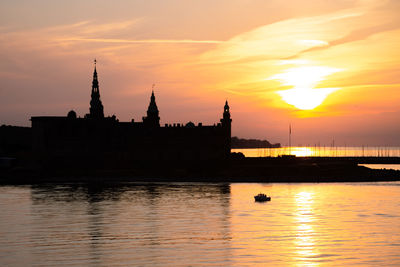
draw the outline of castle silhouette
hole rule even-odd
[[[153,89],[146,115],[141,122],[121,122],[114,116],[105,117],[103,105],[100,96],[98,77],[95,60],[89,113],[82,118],[77,116],[76,112],[72,110],[65,116],[39,116],[31,117],[32,127],[33,151],[38,159],[44,162],[55,163],[75,164],[124,166],[133,162],[142,161],[166,161],[215,160],[226,159],[230,156],[231,144],[231,118],[227,100],[223,110],[223,116],[219,123],[211,126],[206,126],[201,123],[197,125],[191,122],[184,124],[176,123],[160,126],[160,117]]]

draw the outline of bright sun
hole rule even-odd
[[[284,85],[293,86],[293,89],[283,90],[277,92],[285,102],[298,108],[304,110],[311,110],[322,104],[326,97],[333,92],[340,88],[314,88],[318,82],[322,81],[327,76],[336,72],[341,71],[341,69],[331,68],[332,67],[310,66],[303,66],[301,67],[291,68],[282,73],[273,76],[267,79],[270,80],[280,80]]]
[[[337,88],[324,88],[318,89],[298,88],[293,89],[285,90],[277,92],[282,98],[285,102],[298,108],[302,110],[309,110],[313,109],[322,104],[322,103],[328,95],[339,89]]]

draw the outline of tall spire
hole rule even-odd
[[[155,84],[153,84],[152,87],[152,92],[150,100],[150,103],[147,112],[147,117],[156,115],[158,117],[159,112],[156,104],[154,92],[154,88]]]
[[[101,101],[100,98],[99,86],[97,72],[96,65],[97,61],[95,58],[94,63],[94,69],[92,85],[91,97],[90,106],[90,117],[93,118],[104,118],[103,106]]]
[[[226,120],[230,120],[230,110],[229,110],[230,108],[228,104],[228,103],[227,99],[224,106],[223,118]]]
[[[143,120],[146,125],[152,127],[157,126],[155,127],[160,126],[159,120],[160,122],[159,111],[155,100],[154,89],[154,85],[153,83],[152,89],[152,93],[150,99],[150,101],[147,112],[147,117],[144,117]]]
[[[224,113],[227,112],[229,113],[229,108],[228,101],[226,100],[224,108]]]
[[[97,73],[96,66],[97,61],[98,60],[94,59],[94,69],[92,85],[92,95],[94,91],[95,92],[99,93],[99,89]]]
[[[221,121],[221,124],[224,130],[225,135],[224,146],[224,153],[226,158],[229,158],[230,156],[231,144],[231,123],[232,121],[230,113],[230,108],[228,104],[228,103],[227,99],[224,106],[223,118],[219,121]]]

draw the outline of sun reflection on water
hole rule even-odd
[[[231,149],[232,152],[239,152],[243,153],[247,157],[277,157],[283,155],[295,155],[298,157],[366,157],[400,157],[400,147],[354,147],[321,146],[313,145],[315,146],[294,146],[290,147],[270,148],[260,148],[238,149]]]
[[[314,197],[313,193],[305,191],[301,191],[295,195],[295,203],[297,207],[296,213],[294,218],[296,226],[295,231],[296,236],[294,241],[296,250],[297,256],[296,258],[300,258],[303,263],[307,266],[319,266],[318,262],[313,262],[312,260],[318,254],[315,248],[315,242],[313,225],[312,224],[314,220],[314,211],[313,209]]]

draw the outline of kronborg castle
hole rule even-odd
[[[196,125],[191,122],[184,124],[177,123],[160,125],[160,117],[153,90],[150,99],[147,114],[141,122],[120,122],[115,116],[109,117],[104,117],[103,105],[101,101],[96,66],[94,66],[90,106],[90,112],[82,118],[77,116],[76,112],[70,111],[66,117],[52,116],[45,116],[31,117],[32,124],[33,152],[40,158],[46,161],[61,162],[72,162],[82,164],[93,164],[98,165],[111,164],[124,166],[134,161],[148,160],[157,161],[182,160],[216,160],[229,158],[231,145],[231,118],[228,103],[225,102],[222,118],[219,123],[212,126],[205,126],[200,123]]]

